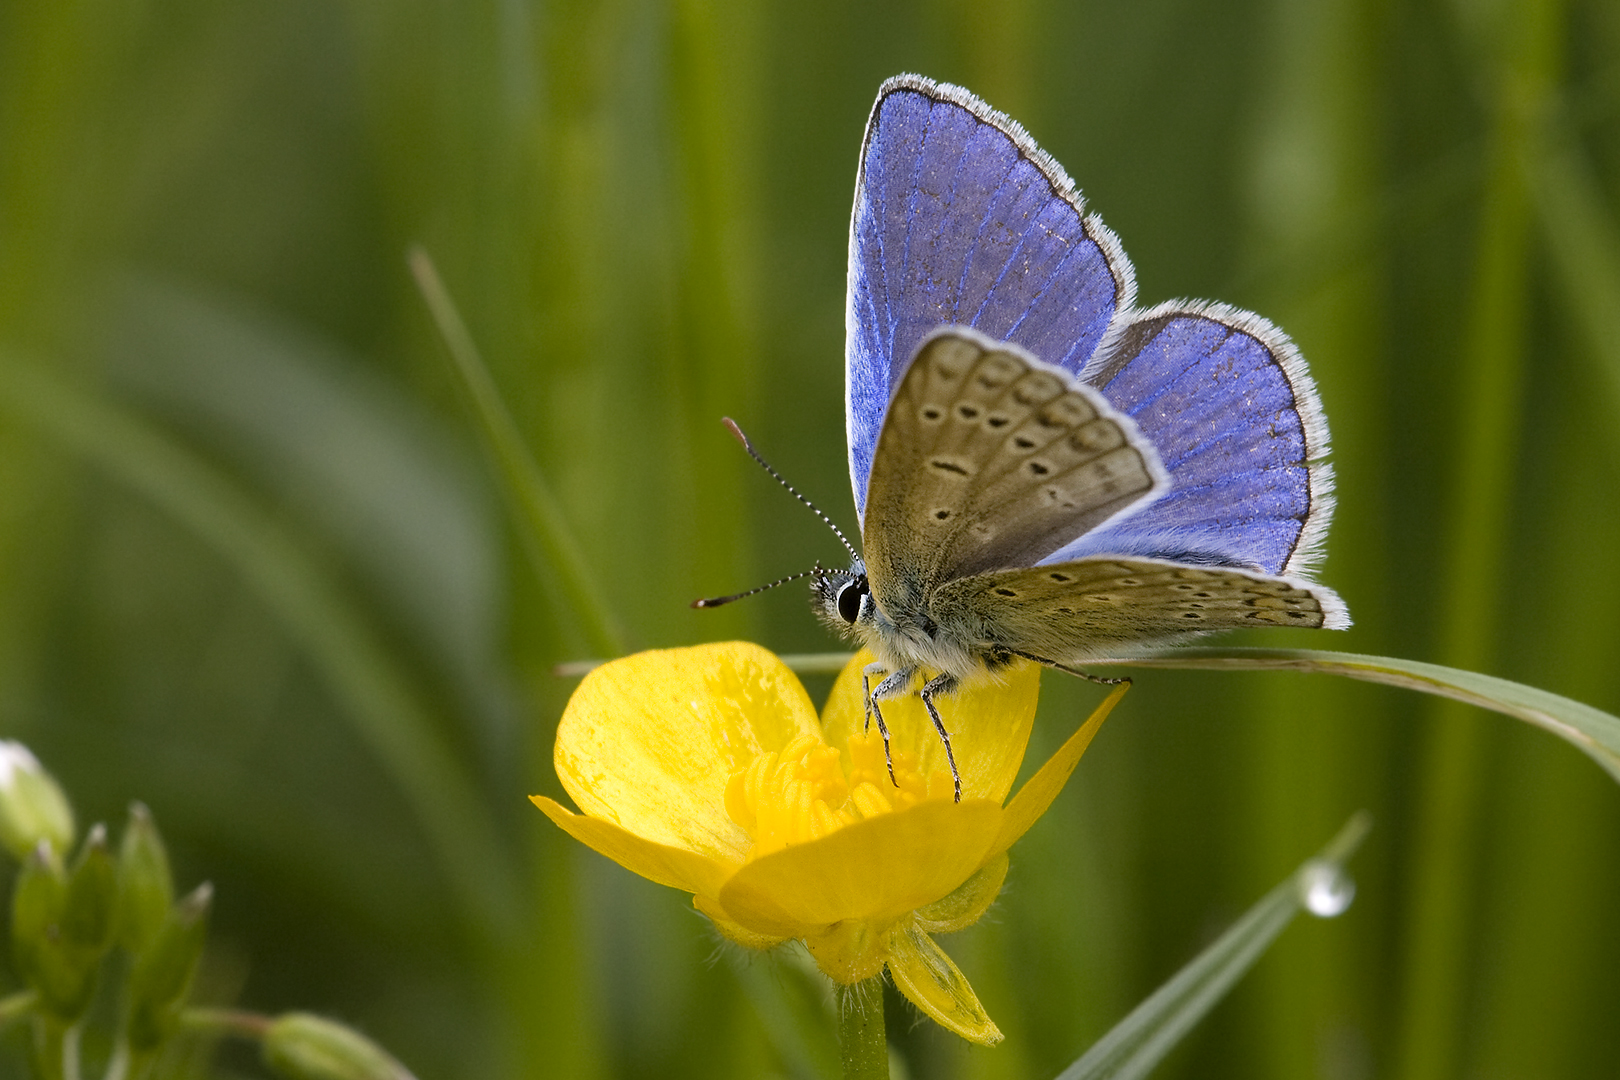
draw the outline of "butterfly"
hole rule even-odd
[[[918,690],[956,773],[948,735],[934,699],[1020,657],[1063,670],[1107,654],[1168,645],[1208,631],[1257,626],[1347,627],[1348,609],[1334,592],[1309,578],[1333,509],[1327,426],[1306,363],[1284,333],[1256,314],[1215,303],[1176,301],[1138,310],[1132,267],[1117,239],[1086,206],[1067,174],[1017,123],[960,87],[903,74],[882,84],[865,131],[851,225],[847,307],[846,412],[850,472],[863,543],[848,569],[812,572],[813,604],[827,623],[853,636],[877,657],[865,672],[868,713],[888,741],[880,702]]]

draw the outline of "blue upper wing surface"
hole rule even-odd
[[[1083,201],[1061,168],[1037,147],[1019,125],[961,89],[910,75],[885,82],[867,126],[851,226],[847,323],[846,418],[856,510],[863,516],[872,456],[890,396],[924,336],[941,325],[968,325],[995,339],[1014,341],[1045,361],[1078,373],[1134,298],[1132,271],[1116,240],[1096,218],[1085,216]]]
[[[1222,306],[1172,303],[1135,316],[1113,346],[1081,374],[1153,442],[1171,478],[1169,491],[1139,511],[1081,536],[1042,562],[1055,562],[1092,555],[1144,555],[1184,562],[1253,568],[1273,575],[1304,572],[1320,545],[1331,510],[1331,472],[1324,461],[1327,434],[1314,386],[1301,359],[1284,334],[1255,315]]]

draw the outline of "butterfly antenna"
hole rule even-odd
[[[772,477],[799,501],[813,512],[832,530],[849,553],[852,559],[860,559],[859,554],[836,524],[824,513],[780,475],[754,448],[751,442],[735,421],[725,416],[722,421],[741,443],[749,455]],[[809,571],[794,577],[802,577],[814,571]],[[794,580],[794,578],[787,578],[782,581]],[[736,596],[724,599],[736,599]],[[739,596],[751,595],[744,593]]]
[[[799,572],[758,587],[734,595],[712,598],[701,598],[692,602],[691,607],[700,609],[718,607],[732,602],[811,575],[824,572],[819,565],[810,570]]]

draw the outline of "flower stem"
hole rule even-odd
[[[190,1030],[216,1036],[232,1036],[247,1040],[261,1040],[271,1025],[272,1018],[261,1014],[240,1010],[216,1008],[188,1008],[181,1013],[181,1025]]]
[[[838,1035],[844,1080],[889,1080],[888,1054],[884,1023],[882,978],[878,976],[850,986],[841,987],[839,991],[839,1022]]]

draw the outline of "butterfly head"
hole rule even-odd
[[[857,557],[848,570],[818,569],[811,574],[811,591],[816,612],[831,629],[847,634],[853,634],[859,625],[872,623],[876,611],[863,562]]]

